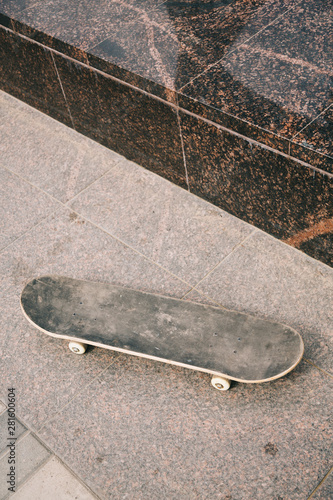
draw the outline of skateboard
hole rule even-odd
[[[260,383],[280,378],[295,368],[303,356],[304,347],[301,336],[292,328],[237,312],[215,307],[144,292],[109,284],[84,281],[60,276],[44,276],[31,280],[24,288],[21,295],[21,306],[26,319],[42,332],[54,337],[69,340],[69,349],[76,354],[83,354],[88,344],[192,369],[212,375],[212,385],[219,390],[228,390],[232,381],[247,383]]]

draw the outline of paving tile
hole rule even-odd
[[[0,251],[13,241],[19,237],[45,218],[51,213],[56,211],[60,204],[41,191],[0,166]]]
[[[17,486],[25,480],[29,475],[33,473],[35,469],[41,465],[50,455],[47,449],[43,447],[39,441],[30,434],[29,434],[18,443],[15,448],[15,456],[16,462],[15,466],[16,475],[15,482]],[[0,460],[0,500],[7,498],[7,495],[12,495],[8,490],[7,477],[5,476],[9,473],[8,454]]]
[[[305,357],[327,370],[331,369],[332,355],[332,331],[333,273],[332,269],[316,261],[278,241],[262,233],[256,233],[243,243],[204,280],[198,285],[198,290],[225,307],[284,323],[296,329],[303,337],[305,344]],[[191,293],[186,297],[191,300]]]
[[[5,97],[5,93],[0,93],[0,109],[10,110],[11,114],[4,117],[0,131],[1,136],[0,151],[0,162],[5,166],[64,203],[106,172],[122,158],[115,153],[35,110],[27,105],[19,105],[17,99]],[[13,140],[15,136],[20,138],[13,148]]]
[[[27,106],[26,104],[10,95],[0,90],[0,126],[1,134],[5,123],[5,119],[19,112]]]
[[[200,303],[214,306],[215,307],[221,307],[222,309],[226,309],[223,305],[204,294],[199,292],[197,289],[191,289],[183,298],[183,300]]]
[[[8,441],[11,437],[9,434],[8,423],[8,419],[9,417],[6,410],[6,412],[2,413],[0,417],[0,455],[6,451],[6,446],[7,448]],[[15,431],[14,436],[15,438],[19,438],[23,433],[27,431],[26,426],[22,425],[20,421],[16,419],[15,422]]]
[[[40,500],[50,499],[65,500],[92,500],[96,498],[55,458],[52,458],[26,483],[10,498],[17,500],[25,500],[29,499]]]
[[[31,428],[37,428],[58,411],[116,358],[117,354],[105,349],[91,348],[85,357],[75,356],[69,350],[65,341],[52,338],[39,332],[25,320],[20,308],[19,296],[26,282],[34,277],[46,274],[56,274],[117,284],[178,297],[186,293],[188,286],[153,264],[116,240],[80,218],[69,210],[63,208],[58,215],[52,216],[0,254],[0,271],[2,278],[0,289],[1,298],[0,333],[0,378],[3,384],[0,394],[0,398],[5,401],[7,387],[14,385],[17,389],[18,414]]]
[[[311,498],[313,500],[327,500],[333,497],[333,474],[331,471],[331,473],[328,477],[320,487],[314,494]]]
[[[109,235],[94,226],[67,208],[61,208],[57,213],[52,215],[14,244],[0,254],[0,270],[2,277],[0,288],[0,294],[4,295],[8,288],[13,287],[18,296],[27,281],[39,275],[52,274],[64,275],[79,279],[87,279],[106,282],[166,295],[181,297],[189,290],[189,286],[182,282]]]
[[[4,400],[8,386],[15,386],[17,397],[17,415],[32,428],[37,428],[44,422],[58,411],[115,359],[117,355],[105,350],[91,349],[84,357],[72,356],[65,341],[59,339],[55,339],[41,333],[30,325],[23,316],[20,306],[18,295],[12,289],[7,291],[6,298],[1,298],[1,317],[0,324],[1,328],[0,347],[1,358],[0,377],[2,381],[1,395]]]
[[[72,401],[56,419],[46,425],[38,434],[102,498],[175,498],[188,499],[211,498],[256,499],[279,498],[305,499],[327,470],[330,458],[330,413],[329,404],[333,381],[327,376],[304,361],[291,373],[282,379],[266,384],[234,384],[229,392],[221,393],[212,388],[208,375],[152,361],[123,355],[79,398]]]
[[[154,261],[159,263],[178,276],[194,285],[225,257],[236,245],[254,231],[253,227],[190,194],[155,175],[152,175],[136,164],[125,161],[116,166],[112,171],[76,198],[70,205],[73,209],[131,246],[135,248]]]

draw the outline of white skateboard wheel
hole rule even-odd
[[[84,354],[88,345],[81,343],[71,341],[73,342],[69,342],[69,348],[73,353],[78,354]]]
[[[230,387],[230,380],[228,379],[217,376],[213,376],[211,380],[213,387],[219,390],[224,391],[228,390]]]

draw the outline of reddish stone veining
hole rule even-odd
[[[291,237],[282,241],[294,247],[298,248],[305,242],[319,236],[333,232],[333,218],[329,219],[325,219],[311,227],[306,229],[307,230],[302,231]]]

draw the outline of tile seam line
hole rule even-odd
[[[0,25],[4,30],[14,34],[30,42],[38,45],[44,49],[49,51],[63,58],[71,61],[75,64],[78,64],[84,67],[118,83],[119,84],[134,90],[155,100],[162,103],[167,106],[171,107],[176,112],[178,110],[182,112],[228,133],[276,154],[281,155],[301,165],[311,169],[329,177],[333,178],[333,175],[315,166],[305,162],[282,151],[273,148],[265,144],[243,135],[233,130],[223,126],[206,118],[189,111],[169,101],[163,99],[140,88],[130,84],[116,77],[75,59],[40,43],[10,29]],[[176,91],[177,94],[180,91]]]
[[[29,428],[25,422],[24,425],[28,428],[30,432],[37,441],[50,452],[51,456],[48,460],[44,462],[43,466],[54,458],[56,458],[72,476],[74,476],[78,481],[81,484],[98,500],[102,500],[100,496],[95,493],[89,485],[85,483],[77,473],[73,471],[69,465],[56,453],[52,450],[50,446],[37,434],[37,431],[34,431]]]
[[[71,112],[70,108],[65,92],[58,70],[52,51],[50,51],[51,56],[53,63],[57,76],[62,93],[65,101],[68,112],[72,125],[73,128],[76,132],[76,130],[73,118]]]
[[[55,208],[55,212],[62,206],[67,208],[71,208],[67,205],[76,199],[75,198],[79,196],[87,189],[100,180],[105,176],[110,173],[117,166],[122,162],[127,160],[123,157],[120,157],[109,169],[100,176],[93,181],[70,199],[64,202],[56,198],[52,195],[40,187],[36,185],[24,177],[10,169],[10,168],[6,166],[0,161],[0,167],[6,170],[40,192],[44,194],[50,198],[50,200],[57,202],[59,206]],[[35,227],[41,222],[53,214],[51,213],[44,217],[41,221],[24,232],[25,234]],[[20,236],[14,240],[4,247],[5,248],[0,249],[0,253],[6,248],[13,243],[22,236]],[[111,152],[112,150],[107,149]]]
[[[23,419],[20,419],[20,422],[27,428],[28,434],[32,435],[32,437],[42,445],[51,455],[47,458],[30,474],[28,476],[21,484],[18,489],[19,490],[31,479],[49,462],[55,457],[66,469],[73,476],[89,491],[95,496],[97,500],[101,500],[99,496],[70,468],[50,447],[40,436],[25,423]]]
[[[4,29],[9,31],[33,43],[35,43],[43,48],[83,66],[117,82],[142,93],[171,107],[180,109],[182,111],[186,112],[186,109],[179,107],[178,101],[178,97],[180,90],[172,90],[176,95],[177,104],[175,104],[147,91],[129,83],[90,65],[89,63],[84,63],[83,61],[77,60],[68,55],[62,53],[51,47],[47,46],[16,31],[4,26],[0,26]],[[212,109],[227,115],[247,125],[255,127],[264,132],[276,136],[274,137],[285,139],[290,145],[290,140],[271,131],[265,129],[231,114],[212,106],[208,106]],[[200,102],[189,96],[185,96],[195,102]],[[194,114],[197,117],[204,120],[204,117]],[[233,133],[233,129],[226,129]],[[162,5],[169,0],[165,0]],[[169,90],[166,86],[165,90]],[[214,123],[219,124],[216,122],[211,122]]]
[[[273,148],[263,143],[257,141],[225,127],[212,121],[208,119],[195,114],[183,108],[178,108],[181,112],[204,122],[218,129],[240,138],[245,141],[261,148],[282,156],[293,161],[298,164],[320,173],[329,177],[329,178],[333,178],[333,174],[332,174],[299,159],[288,154]]]
[[[297,6],[295,5],[286,10],[284,13],[278,16],[271,22],[258,31],[250,37],[242,42],[233,49],[228,52],[220,59],[217,62],[213,63],[206,68],[201,73],[197,75],[179,89],[180,92],[187,86],[192,84],[196,79],[203,75],[207,72],[212,68],[220,63],[224,60],[231,54],[242,48],[242,46],[261,34],[263,32],[269,27],[274,24],[281,18],[288,14],[289,11],[293,10]]]
[[[40,225],[46,220],[50,217],[57,216],[57,211],[60,211],[60,208],[64,208],[71,211],[79,216],[101,231],[119,242],[126,247],[129,248],[137,254],[169,274],[186,285],[187,286],[191,287],[192,285],[170,271],[157,262],[151,259],[137,249],[133,247],[121,239],[100,226],[85,216],[68,205],[73,199],[65,203],[58,200],[52,196],[14,172],[7,167],[3,167],[7,170],[26,182],[40,191],[46,194],[51,198],[59,203],[60,206],[56,208],[54,212],[51,213],[45,217],[35,225],[29,229],[13,241],[8,244],[7,246],[0,250],[0,254],[6,249],[29,233]],[[105,175],[113,169],[111,168]]]
[[[134,19],[125,23],[127,27],[138,22],[139,18],[144,14],[147,14],[155,11],[156,10],[157,10],[169,0],[164,0],[164,1],[160,3],[148,10],[140,14]],[[87,47],[86,51],[88,51],[92,50],[102,43],[109,39],[112,36],[110,35],[99,42],[91,46]]]
[[[45,119],[50,120],[58,125],[58,127],[64,127],[64,131],[61,131],[61,135],[64,132],[69,134],[69,131],[73,132],[79,136],[80,140],[87,142],[87,141],[92,142],[95,147],[101,148],[105,151],[113,153],[121,157],[121,161],[126,158],[120,154],[89,137],[86,136],[80,132],[73,130],[70,126],[66,125],[55,118],[49,115],[47,115],[38,109],[31,105],[23,101],[11,94],[5,92],[4,90],[0,89],[0,98],[2,93],[3,95],[8,96],[19,104],[28,107],[32,109],[35,114],[41,115]],[[12,117],[15,117],[20,114],[22,110],[18,109],[11,114]],[[0,166],[10,171],[10,169],[4,165],[4,164],[0,157]],[[73,142],[73,138],[71,137],[70,141]],[[28,182],[28,180],[22,177],[22,178]],[[52,197],[49,193],[45,193],[47,194]],[[89,149],[90,145],[86,147]],[[16,176],[20,174],[15,173]],[[35,187],[40,188],[31,184]],[[57,134],[59,133],[57,130]]]
[[[50,418],[45,420],[41,426],[36,430],[36,434],[39,438],[39,433],[43,430],[45,426],[51,423],[55,420],[60,413],[61,413],[79,396],[108,370],[119,358],[124,356],[123,353],[117,353],[117,356],[102,370],[94,377],[83,387],[77,392],[75,394],[68,402],[57,411]]]
[[[227,211],[222,209],[203,198],[199,197],[196,193],[192,192],[190,194],[198,199],[202,203],[206,204],[211,207],[212,206],[217,210],[219,210],[229,216],[235,218],[239,222],[244,225],[250,228],[255,230],[257,234],[261,234],[262,236],[267,237],[274,241],[276,244],[285,246],[288,249],[296,252],[305,258],[310,259],[312,263],[318,266],[323,266],[331,272],[333,272],[333,268],[327,264],[323,262],[316,259],[308,254],[305,253],[299,249],[288,244],[284,241],[256,226],[248,222],[241,219]],[[175,185],[177,188],[182,189],[180,186]],[[139,168],[144,168],[143,166]],[[170,180],[166,182],[171,182]]]
[[[37,466],[34,470],[30,472],[18,486],[14,493],[15,494],[24,488],[25,485],[52,459],[52,454],[49,456]],[[5,500],[11,498],[11,493],[9,493],[2,499]],[[29,433],[31,435],[33,434],[30,430]]]
[[[326,481],[330,475],[333,471],[333,467],[331,467],[329,471],[327,473],[315,488],[307,499],[307,500],[311,500],[316,492],[317,492]]]
[[[115,163],[105,172],[80,191],[77,193],[71,198],[64,202],[62,202],[66,207],[70,208],[72,208],[68,205],[77,199],[76,198],[83,194],[86,190],[93,186],[96,183],[112,172],[112,170],[121,164],[126,159],[122,157]]]
[[[90,184],[86,187],[81,190],[81,191],[65,202],[58,202],[64,204],[68,208],[72,208],[70,205],[71,203],[76,201],[76,199],[83,194],[86,190],[106,176],[113,173],[112,172],[115,168],[121,166],[122,163],[134,163],[138,168],[142,169],[145,173],[149,173],[149,175],[157,176],[157,177],[165,182],[170,184],[174,188],[184,190],[181,186],[179,186],[168,179],[160,176],[160,175],[154,172],[149,170],[133,161],[129,160],[125,157],[121,156],[120,160],[115,163],[111,168]],[[203,203],[206,200],[199,198]],[[109,149],[108,149],[108,151],[114,151]],[[103,147],[105,146],[100,145]]]
[[[257,228],[257,232],[264,236],[274,240],[277,244],[280,244],[286,246],[289,250],[292,249],[292,250],[297,252],[303,256],[303,258],[305,258],[310,259],[312,263],[317,265],[318,266],[323,266],[331,272],[333,271],[333,268],[324,262],[317,259],[308,254],[307,254],[298,248],[290,245],[281,239],[278,239],[277,237],[270,234],[259,228]]]
[[[25,431],[16,439],[16,443],[15,444],[17,445],[32,432],[30,430],[26,425],[25,428],[26,426],[26,431]],[[6,449],[0,453],[0,461],[4,459],[9,453],[9,449],[8,452]],[[22,419],[18,417],[17,418],[18,421],[22,422]]]
[[[21,235],[1,250],[0,253],[19,240],[43,223],[44,221],[53,216],[57,216],[57,212],[60,208],[64,208],[71,211],[79,216],[101,231],[119,242],[126,247],[131,249],[131,250],[167,273],[183,283],[188,287],[193,288],[193,285],[182,278],[176,275],[172,272],[157,262],[156,262],[141,252],[110,232],[100,226],[79,212],[68,205],[70,203],[74,200],[74,198],[65,203],[58,200],[51,195],[40,188],[36,186],[19,175],[12,171],[7,167],[3,167],[7,170],[26,182],[40,191],[46,194],[51,198],[59,203],[60,206],[56,208],[54,212],[51,213],[45,217],[34,226]],[[103,175],[107,175],[111,171],[113,167],[107,172]],[[257,232],[256,228],[253,232]]]
[[[182,298],[187,296],[191,291],[195,289],[197,290],[197,287],[207,278],[224,262],[244,243],[249,239],[258,231],[255,227],[250,234],[234,245],[230,252],[226,255],[211,269],[206,273],[206,275],[197,282],[190,291],[185,294]]]
[[[41,465],[37,467],[33,473],[29,475],[27,479],[25,479],[22,485],[29,481],[37,472],[53,458],[55,458],[82,484],[98,499],[96,500],[102,500],[80,477],[80,476],[71,469],[64,460],[61,459],[51,448],[37,433],[38,431],[31,429],[29,425],[22,418],[18,417],[19,422],[26,428],[26,432],[22,435],[22,439],[30,435],[35,439],[45,448],[50,452],[50,457],[46,459]],[[22,487],[20,485],[19,489]]]
[[[51,213],[10,243],[0,250],[0,254],[9,247],[17,242],[48,219],[49,217],[56,216],[57,218],[57,212],[59,212],[61,208],[65,208],[74,212],[89,221],[94,226],[101,230],[113,238],[118,239],[120,242],[145,258],[173,276],[188,286],[194,288],[193,286],[164,268],[159,264],[151,260],[146,256],[106,231],[98,226],[93,222],[77,212],[67,204],[73,201],[75,197],[65,203],[60,201],[39,187],[35,185],[26,179],[5,166],[3,164],[0,159],[1,167],[5,168],[6,170],[45,194],[55,201],[58,202],[59,206],[55,208],[54,212]],[[306,254],[297,248],[290,245],[261,229],[256,227],[251,224],[241,220],[225,211],[229,215],[236,218],[236,219],[250,227],[254,227],[254,232],[259,233],[271,239],[278,244],[285,245],[290,250],[296,251],[304,257],[308,258],[317,266],[323,266],[332,272],[332,268],[328,265]],[[203,203],[210,205],[212,204],[208,201],[203,199],[194,193],[189,193],[196,197]],[[113,169],[112,166],[105,175]],[[120,160],[118,164],[124,160]],[[179,186],[175,186],[181,189]],[[166,180],[168,182],[172,182],[167,180]],[[217,207],[217,209],[222,210]]]
[[[15,493],[23,487],[35,474],[36,473],[50,460],[50,457],[48,456],[32,471],[29,473],[27,475],[19,486],[17,490],[15,490]],[[22,439],[18,440],[17,443],[18,444],[23,441],[23,440],[29,436],[31,436],[35,439],[37,438],[32,434],[34,434],[26,425],[27,431],[22,437]],[[3,499],[3,500],[7,500],[7,499],[11,498],[11,493],[7,493]],[[37,439],[38,443],[39,442],[41,440]]]
[[[177,107],[176,111],[177,117],[178,126],[180,138],[184,165],[186,182],[187,184],[188,192],[190,192],[190,186],[188,173],[187,166],[185,149],[182,131],[181,121],[179,111],[179,106],[178,95],[176,92],[176,101]]]
[[[142,257],[149,262],[153,264],[157,267],[168,273],[171,276],[184,284],[189,287],[192,287],[191,283],[187,282],[182,278],[174,274],[174,273],[157,262],[156,262],[144,254],[139,250],[135,248],[117,236],[108,231],[94,222],[86,216],[75,210],[71,208],[72,212],[76,213],[80,217],[101,231],[114,239],[119,242],[126,247],[130,249]],[[67,205],[66,208],[70,208]]]
[[[4,247],[0,249],[0,255],[12,245],[17,243],[20,239],[24,237],[29,233],[40,225],[44,222],[50,217],[51,217],[57,213],[57,211],[59,211],[61,207],[56,207],[55,210],[44,217],[34,225],[25,231],[20,235]],[[32,186],[35,187],[37,186]]]
[[[14,14],[15,15],[21,14],[21,13],[33,8],[41,4],[44,5],[44,1],[43,3],[41,0],[32,5],[28,6]],[[13,18],[13,14],[9,14],[11,21],[15,21],[17,20]]]
[[[31,43],[36,44],[41,47],[45,50],[57,55],[74,63],[82,66],[89,70],[97,73],[122,85],[137,91],[151,98],[161,102],[171,107],[176,109],[178,107],[170,101],[167,101],[156,95],[150,93],[145,90],[138,87],[105,72],[99,69],[89,65],[70,56],[62,53],[53,48],[47,46],[20,33],[16,32],[9,28],[4,26],[0,25],[0,28],[17,36]]]
[[[308,124],[304,127],[291,138],[291,142],[292,141],[300,134],[311,125],[324,114],[331,108],[333,108],[333,104],[331,104],[320,113]]]
[[[333,378],[333,374],[315,364],[315,363],[304,357],[303,360],[315,368],[322,372],[326,375],[331,378]]]
[[[85,218],[85,217],[77,212],[67,204],[73,202],[75,197],[65,203],[60,201],[42,189],[2,164],[0,159],[1,166],[24,181],[45,194],[55,201],[59,203],[59,207],[56,207],[54,212],[51,213],[10,243],[0,250],[0,254],[9,247],[17,242],[30,232],[36,228],[49,218],[49,217],[56,216],[62,207],[70,210]],[[303,256],[309,259],[317,266],[323,266],[332,272],[332,268],[328,265],[306,254],[299,249],[290,245],[270,234],[232,215],[232,214],[227,213],[249,227],[254,227],[254,230],[252,234],[255,232],[271,239],[277,244],[285,245],[287,248],[297,252]],[[160,267],[179,280],[183,282],[188,286],[195,288],[189,283],[188,283],[153,261],[130,246],[121,240],[119,239],[120,242],[145,258],[159,267]],[[201,198],[196,194],[191,192],[190,194],[196,197],[203,203],[211,205],[211,203]],[[88,222],[97,227],[110,236],[116,239],[116,237],[108,233],[91,221]],[[105,175],[113,169],[112,166]],[[124,160],[120,160],[118,164]],[[179,186],[175,186],[181,189]]]
[[[12,245],[17,243],[18,241],[24,237],[33,230],[35,229],[49,218],[56,214],[59,209],[60,211],[60,207],[58,207],[55,211],[51,213],[42,219],[36,224],[31,227],[26,231],[23,233],[0,250],[0,255]],[[7,290],[6,288],[5,292]]]
[[[184,97],[189,100],[195,104],[203,105],[208,108],[208,111],[212,110],[218,113],[222,116],[236,120],[241,123],[254,129],[269,135],[277,139],[283,139],[286,143],[290,143],[290,138],[283,136],[276,132],[270,130],[264,127],[258,125],[243,118],[241,118],[229,112],[224,109],[220,109],[212,104],[204,103],[197,99],[187,94],[181,92],[181,89],[175,92],[180,97]],[[190,112],[204,120],[205,119],[210,121],[219,125],[219,123],[204,117],[184,108],[180,107],[181,110]]]

